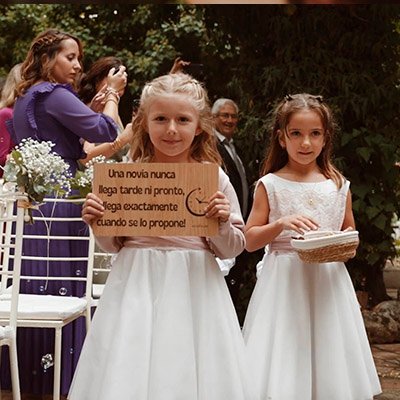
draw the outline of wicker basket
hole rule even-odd
[[[325,232],[313,232],[307,233],[300,238],[295,238],[291,240],[291,244],[298,253],[301,260],[306,263],[344,262],[345,261],[352,257],[359,244],[358,231],[335,232],[329,231]]]

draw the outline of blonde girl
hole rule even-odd
[[[107,400],[111,398],[129,400],[241,400],[254,399],[246,379],[247,370],[244,366],[244,345],[234,309],[223,277],[215,260],[215,255],[221,258],[236,257],[244,248],[243,222],[235,192],[224,172],[219,170],[219,189],[210,199],[205,209],[207,217],[219,220],[219,235],[215,237],[97,237],[100,247],[118,253],[84,346],[69,396],[71,400]],[[144,86],[139,109],[133,123],[133,137],[130,156],[135,162],[182,163],[219,162],[212,130],[212,121],[205,89],[188,75],[178,73],[159,77]],[[90,225],[103,215],[102,201],[93,194],[89,194],[82,210],[83,219]]]

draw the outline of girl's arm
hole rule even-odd
[[[346,202],[345,213],[343,223],[341,228],[342,232],[344,230],[354,230],[355,228],[355,222],[352,207],[352,198],[350,190],[349,190],[347,195]]]
[[[352,199],[350,189],[347,194],[346,200],[345,213],[343,222],[341,230],[344,231],[350,231],[355,229],[355,222],[352,207]],[[348,258],[350,259],[356,256],[356,250],[354,250],[353,254]]]
[[[82,218],[85,223],[91,227],[96,221],[104,215],[104,208],[101,199],[92,193],[89,193],[87,196],[82,208]],[[107,236],[105,237],[96,237],[96,242],[104,251],[112,253],[117,253],[121,247],[116,240],[116,238]]]
[[[270,211],[269,203],[266,189],[264,185],[260,183],[257,186],[252,209],[249,216],[245,229],[246,245],[246,249],[250,252],[260,249],[270,243],[284,230],[292,230],[302,234],[306,231],[318,229],[318,223],[311,219],[311,218],[296,214],[283,217],[273,222],[268,223]]]
[[[207,239],[211,250],[221,259],[233,258],[240,254],[244,249],[245,245],[244,232],[243,234],[244,222],[241,213],[239,203],[234,189],[229,180],[228,176],[220,168],[219,173],[219,190],[209,200],[209,204],[206,209],[206,216],[210,218],[218,218],[219,222],[219,235]]]
[[[268,199],[266,190],[263,184],[258,184],[255,192],[253,204],[250,214],[245,227],[246,246],[246,250],[250,252],[254,251],[263,247],[269,243],[282,232],[283,228],[277,221],[268,225],[268,220],[270,211]]]

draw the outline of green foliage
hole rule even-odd
[[[394,188],[398,187],[399,181],[399,169],[395,167],[395,163],[398,159],[392,140],[380,132],[369,132],[367,128],[362,127],[349,133],[343,133],[341,140],[341,153],[349,155],[341,160],[343,168],[347,171],[347,175],[354,184],[352,188],[353,198],[353,206],[357,221],[358,228],[361,233],[362,246],[360,248],[354,264],[357,265],[357,261],[362,260],[368,265],[380,264],[382,268],[386,258],[395,256],[395,250],[390,238],[393,232],[392,221],[393,215],[399,208],[399,197],[395,195]]]
[[[32,38],[36,31],[36,29],[41,30],[42,22],[48,6],[44,6],[43,13],[39,12],[36,5],[20,5],[8,6],[0,5],[0,48],[1,50],[0,75],[6,75],[12,66],[17,63],[23,61]]]
[[[84,199],[92,191],[92,187],[94,170],[94,165],[97,163],[112,163],[116,162],[112,159],[107,159],[102,155],[93,158],[88,162],[86,164],[84,170],[77,170],[74,176],[69,179],[70,186],[74,193],[68,197],[71,198],[80,198]]]
[[[304,92],[323,95],[336,113],[340,129],[336,142],[335,155],[336,164],[351,181],[356,222],[360,232],[361,242],[357,257],[348,265],[357,288],[361,286],[369,270],[376,270],[376,275],[368,277],[371,287],[373,279],[383,281],[380,272],[387,258],[395,256],[391,221],[395,211],[399,216],[399,168],[394,165],[400,158],[399,112],[400,96],[399,84],[400,8],[395,4],[343,5],[214,5],[199,6],[168,4],[60,4],[36,5],[19,4],[0,7],[0,64],[4,73],[14,64],[22,60],[33,36],[46,27],[54,26],[77,35],[85,42],[85,67],[101,56],[115,55],[121,58],[128,67],[130,96],[138,97],[142,86],[147,80],[169,71],[176,56],[206,66],[206,83],[211,101],[219,97],[231,97],[239,103],[241,114],[237,138],[253,181],[257,179],[268,141],[268,135],[271,113],[275,105],[286,93]],[[372,303],[384,299],[385,294],[373,293]]]
[[[361,238],[361,244],[356,258],[348,264],[357,288],[361,286],[368,269],[375,268],[377,272],[372,279],[383,280],[380,272],[387,259],[396,255],[392,237],[393,229],[391,222],[393,213],[399,211],[399,195],[400,171],[394,164],[400,160],[399,112],[400,97],[399,84],[399,8],[390,5],[316,6],[285,6],[226,8],[209,6],[206,16],[210,22],[217,19],[226,40],[239,47],[240,51],[226,86],[230,94],[239,101],[242,116],[240,137],[247,163],[254,170],[264,157],[265,146],[268,142],[268,123],[271,111],[278,100],[288,93],[305,92],[322,94],[335,111],[341,129],[335,148],[336,162],[346,177],[351,179],[356,222]],[[381,292],[372,294],[371,304],[385,299],[386,293]],[[375,282],[367,282],[368,289],[372,288]]]

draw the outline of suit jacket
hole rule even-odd
[[[227,174],[234,188],[238,198],[242,210],[243,204],[243,192],[240,174],[234,161],[223,143],[217,138],[217,147],[222,159],[224,164],[223,168]],[[242,217],[247,218],[247,214]]]

